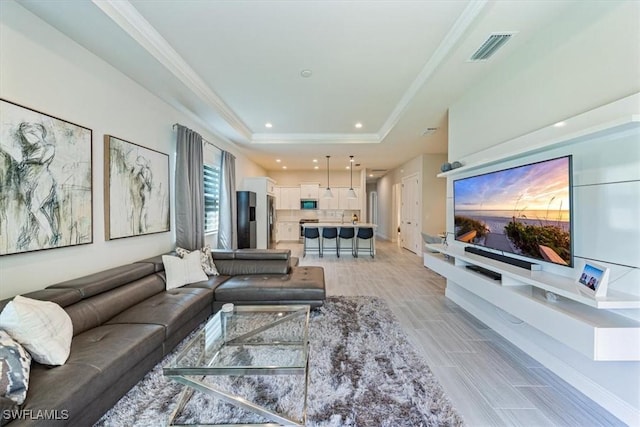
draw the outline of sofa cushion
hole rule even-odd
[[[107,324],[150,324],[163,326],[165,330],[165,340],[172,335],[184,324],[203,309],[211,310],[213,294],[210,290],[199,288],[176,288],[156,295],[126,310],[107,322]]]
[[[174,250],[173,252],[162,254],[152,257],[137,261],[134,263],[147,263],[152,264],[155,272],[159,272],[164,271],[164,266],[162,260],[162,256],[165,255],[172,255],[176,256],[177,255]]]
[[[216,250],[212,251],[213,259],[220,274],[232,276],[246,274],[286,274],[290,268],[289,262],[291,251],[287,249],[240,249],[236,250]]]
[[[21,296],[42,301],[50,301],[55,303],[62,307],[65,307],[81,300],[82,298],[80,291],[73,289],[44,289],[23,294]],[[0,301],[0,311],[11,301],[13,300],[13,297]]]
[[[200,288],[209,289],[213,291],[221,284],[231,278],[231,276],[223,276],[217,275],[219,276],[209,276],[208,280],[204,281],[196,282],[182,287],[183,289],[192,288]]]
[[[239,249],[235,251],[235,259],[244,260],[288,260],[291,255],[291,250],[287,249]]]
[[[155,269],[153,265],[148,263],[134,263],[117,267],[71,280],[60,283],[47,287],[47,289],[76,289],[81,292],[83,298],[87,298],[105,292],[141,278],[153,273]]]
[[[215,300],[229,302],[256,301],[293,301],[297,300],[304,301],[310,300],[323,301],[325,297],[324,271],[322,267],[294,267],[289,274],[240,275],[233,277],[215,289]]]
[[[5,331],[0,330],[0,396],[8,398],[20,406],[26,397],[28,387],[31,362],[31,357],[27,351]]]
[[[126,373],[143,359],[152,355],[158,360],[163,339],[163,328],[156,325],[107,325],[97,327],[73,338],[70,358],[65,365],[51,368],[38,364],[32,365],[29,393],[23,409],[30,410],[50,410],[67,411],[68,417],[73,420],[75,414],[82,412],[89,403],[101,396],[102,392],[111,386],[114,380]],[[45,420],[41,425],[47,425]]]
[[[61,365],[68,359],[73,333],[73,326],[69,315],[58,305],[52,302],[36,300],[20,296],[16,296],[0,313],[0,328],[5,330],[13,338],[25,347],[35,361],[50,365]]]
[[[72,320],[74,329],[74,335],[77,335],[94,327],[101,325],[121,312],[138,303],[150,297],[159,293],[164,292],[165,287],[164,280],[156,274],[152,274],[112,290],[81,301],[65,308]]]

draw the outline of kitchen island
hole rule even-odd
[[[357,222],[356,223],[348,222],[324,222],[299,224],[304,228],[318,228],[321,236],[323,228],[334,227],[338,229],[343,228],[355,228],[354,232],[356,237],[359,228],[372,228],[374,232],[372,240],[373,244],[373,252],[375,255],[375,231],[378,224]],[[335,251],[336,239],[325,239],[323,245],[323,252],[328,251],[330,254],[332,250]],[[369,248],[369,242],[361,239],[353,238],[360,244],[359,248],[368,252]],[[317,248],[318,242],[316,239],[307,241],[308,248]],[[347,247],[349,240],[343,239],[341,241],[341,249],[350,249],[350,242]]]

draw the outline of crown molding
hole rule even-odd
[[[252,144],[275,143],[283,143],[281,144],[296,143],[300,144],[309,143],[317,143],[321,142],[328,143],[348,143],[352,144],[363,143],[380,143],[381,139],[378,134],[334,133],[292,133],[282,134],[260,133],[254,133],[251,142]]]
[[[92,0],[93,4],[103,12],[178,79],[198,96],[212,106],[221,117],[237,132],[247,140],[251,140],[252,132],[244,123],[226,104],[200,77],[158,32],[137,10],[128,0]]]
[[[396,106],[378,132],[382,141],[397,124],[404,112],[430,77],[451,51],[487,4],[488,0],[475,0],[470,2],[456,21],[412,83],[405,92]]]

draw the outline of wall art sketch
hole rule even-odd
[[[164,154],[106,134],[104,138],[105,154],[105,237],[110,240],[127,237],[170,231],[169,156]]]
[[[92,243],[92,130],[5,100],[0,99],[0,255],[12,254]]]

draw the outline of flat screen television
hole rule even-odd
[[[453,184],[454,190],[455,239],[462,242],[493,249],[505,253],[515,254],[525,258],[568,266],[573,266],[572,223],[572,156],[565,156],[475,176],[454,180]]]

